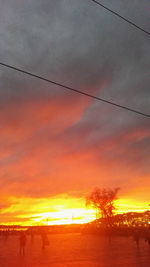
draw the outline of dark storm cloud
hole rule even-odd
[[[150,43],[149,36],[141,32],[95,5],[89,0],[66,0],[56,1],[40,0],[20,1],[16,0],[8,1],[0,1],[1,6],[0,13],[0,60],[24,69],[72,86],[124,105],[149,113],[150,57]],[[34,151],[38,151],[37,147],[51,145],[53,141],[56,148],[65,142],[65,148],[62,153],[67,154],[77,153],[85,151],[94,151],[95,158],[98,163],[99,153],[98,148],[101,149],[101,157],[107,160],[116,160],[116,165],[120,161],[127,165],[134,166],[136,161],[140,162],[141,173],[148,169],[149,136],[145,135],[142,139],[124,139],[122,138],[136,132],[141,128],[147,131],[149,124],[149,120],[126,111],[70,93],[57,87],[0,67],[0,96],[1,112],[0,116],[2,137],[0,145],[2,153],[1,166],[12,166],[20,160],[25,161],[33,153],[36,161],[42,163],[42,156],[45,161],[41,168],[47,169],[46,164],[46,154],[36,158]],[[118,1],[102,1],[106,4],[146,29],[150,29],[149,14],[150,6],[149,1]],[[24,183],[26,173],[22,175],[24,179],[19,178],[24,167],[19,170],[14,168],[13,180],[9,178],[10,183],[20,181],[20,184]],[[53,151],[48,157],[56,158],[58,154],[53,147]],[[102,148],[111,142],[113,150]],[[28,187],[28,192],[34,189]],[[42,169],[39,174],[43,174]],[[7,177],[4,182],[8,182]],[[10,168],[9,175],[12,173]],[[37,177],[34,172],[33,176]]]
[[[91,90],[95,87],[98,89],[103,82],[112,80],[111,89],[116,90],[125,91],[139,81],[139,73],[142,80],[148,79],[149,55],[149,38],[129,25],[121,21],[107,12],[103,9],[99,8],[90,1],[37,1],[10,1],[2,2],[1,15],[1,41],[0,45],[1,49],[0,54],[1,59],[8,63],[13,64],[40,74],[60,80],[66,83],[87,88],[92,87]],[[129,10],[132,17],[139,23],[144,20],[147,27],[149,27],[149,14],[148,10],[149,4],[144,1],[141,6],[140,1],[134,1],[134,4],[127,0],[128,8],[120,6],[120,1],[116,1],[116,6],[123,15],[128,15]],[[13,86],[13,94],[15,89],[25,94],[24,85],[26,79],[26,89],[31,87],[28,76],[21,84],[22,76],[23,75],[8,71],[2,68],[1,79],[4,75],[4,84],[2,84],[3,89],[10,92]],[[38,81],[33,82],[33,86],[32,90],[37,92]],[[135,16],[135,8],[139,10],[141,15]],[[147,85],[144,84],[142,90],[146,90]],[[44,90],[46,85],[44,83],[42,89]],[[29,88],[26,92],[29,94]],[[109,97],[112,97],[110,92]]]

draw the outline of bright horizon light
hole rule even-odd
[[[87,207],[85,203],[85,198],[74,198],[67,195],[60,195],[53,198],[43,198],[35,199],[31,198],[11,199],[11,201],[15,203],[11,207],[7,208],[0,213],[2,218],[6,217],[6,221],[1,220],[1,224],[14,225],[18,224],[24,226],[33,225],[31,226],[42,225],[53,225],[76,224],[82,224],[90,222],[96,219],[97,211],[92,207]],[[148,203],[137,202],[131,199],[121,199],[115,200],[116,211],[114,212],[119,214],[129,212],[143,212],[149,209]],[[10,217],[5,216],[10,213]]]

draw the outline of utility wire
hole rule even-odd
[[[30,76],[47,82],[58,86],[68,90],[73,91],[75,92],[83,95],[97,100],[123,109],[132,112],[139,114],[146,117],[150,117],[150,114],[147,114],[131,108],[115,103],[99,97],[92,95],[80,90],[76,89],[73,88],[65,85],[61,83],[57,82],[54,81],[43,77],[38,75],[24,70],[8,64],[1,62],[0,61],[0,65],[5,67],[16,71]]]
[[[127,19],[118,13],[112,10],[106,6],[102,4],[98,1],[94,0],[90,0],[93,2],[98,5],[102,7],[106,10],[110,12],[116,16],[130,24],[135,27],[139,30],[140,30],[145,33],[149,35],[150,35],[150,32],[144,29],[131,21]]]

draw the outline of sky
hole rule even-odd
[[[83,222],[94,217],[93,210],[85,208],[85,198],[95,187],[106,188],[120,187],[119,196],[119,209],[124,211],[133,210],[143,210],[148,208],[149,201],[150,181],[150,119],[67,90],[0,66],[0,186],[1,190],[0,199],[0,223],[20,223],[24,224],[39,223],[45,220],[49,221],[63,219],[69,222],[77,220]],[[0,61],[37,74],[49,79],[131,108],[150,114],[150,41],[149,36],[130,25],[88,0],[60,0],[54,1],[44,0],[11,0],[0,0]],[[119,1],[104,0],[100,2],[142,27],[150,32],[150,4],[149,0]]]

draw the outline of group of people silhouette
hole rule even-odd
[[[30,236],[30,241],[32,245],[34,243],[35,235],[36,233],[33,231],[28,232],[23,230],[18,232],[19,236],[19,254],[23,256],[25,255],[25,251],[27,243],[27,236]],[[148,244],[148,245],[150,249],[150,229],[148,229],[145,231],[144,232],[137,228],[138,229],[134,229],[131,235],[132,235],[133,239],[136,244],[136,247],[139,248],[140,246],[140,241],[143,240]],[[42,231],[38,232],[38,237],[40,234],[41,240],[41,249],[44,250],[45,250],[48,245],[49,245],[48,232],[44,230],[40,230]],[[8,240],[9,236],[11,233],[8,229],[7,231],[3,231],[1,232],[1,236],[2,236],[4,241],[6,242]]]
[[[146,231],[144,234],[138,229],[136,229],[133,234],[133,238],[136,244],[137,248],[139,248],[140,244],[140,240],[144,239],[147,244],[148,244],[148,245],[150,249],[150,231]]]
[[[27,242],[27,236],[25,231],[21,231],[20,233],[19,240],[19,254],[21,255],[25,255],[25,249]],[[49,244],[48,236],[47,236],[46,232],[41,232],[41,247],[43,251]],[[31,232],[31,242],[33,245],[34,241],[34,234],[35,233]]]

